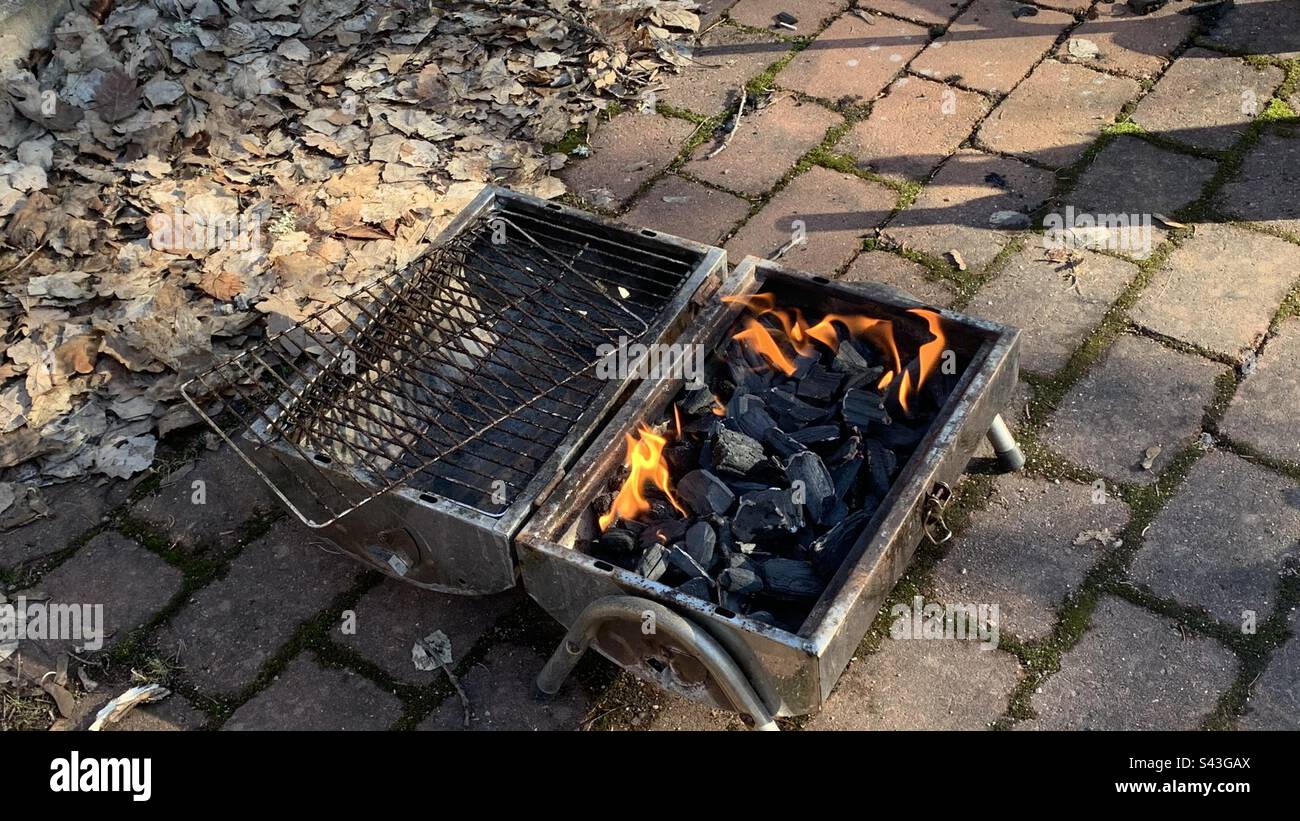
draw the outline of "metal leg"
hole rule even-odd
[[[1005,471],[1010,472],[1018,471],[1025,466],[1025,458],[1020,448],[1002,417],[999,413],[994,417],[988,433],[988,438],[997,456],[1000,467]]]
[[[722,646],[700,627],[658,602],[634,596],[609,596],[597,600],[588,605],[573,624],[537,678],[537,687],[545,696],[555,694],[594,640],[603,624],[620,621],[642,624],[645,611],[653,612],[655,630],[691,649],[691,653],[718,683],[748,727],[755,730],[776,731],[778,727],[741,670]]]

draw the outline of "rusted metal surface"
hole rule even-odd
[[[884,599],[905,570],[923,535],[924,502],[935,483],[954,484],[990,427],[994,416],[1009,400],[1016,378],[1019,339],[1016,330],[948,311],[941,311],[952,346],[961,348],[970,361],[924,439],[895,482],[893,488],[801,628],[795,633],[752,620],[590,557],[574,547],[577,518],[623,464],[625,436],[642,422],[661,418],[682,386],[681,379],[656,379],[643,382],[520,533],[517,547],[525,588],[540,605],[567,626],[573,623],[593,600],[626,592],[659,602],[699,625],[728,650],[772,715],[787,716],[814,712],[823,702],[869,628]],[[877,316],[904,316],[907,308],[931,307],[883,285],[833,283],[749,257],[741,263],[720,289],[719,296],[744,295],[765,288],[801,293],[805,299],[815,298],[824,310],[841,312],[866,311]],[[717,347],[742,309],[714,300],[700,310],[678,343]],[[726,708],[709,685],[674,689],[682,695]],[[597,639],[595,646],[605,656],[636,673],[642,663],[631,663]]]

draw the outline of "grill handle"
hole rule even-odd
[[[608,596],[596,600],[587,606],[573,623],[537,678],[536,686],[543,696],[551,696],[558,692],[564,682],[595,639],[601,627],[606,623],[617,622],[643,623],[644,614],[648,612],[654,615],[655,629],[691,648],[691,655],[703,665],[721,688],[748,727],[755,730],[775,731],[779,728],[744,674],[724,648],[702,628],[658,602],[635,596]]]

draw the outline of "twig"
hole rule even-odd
[[[743,113],[747,99],[747,88],[742,85],[739,105],[731,126],[721,144],[711,151],[706,157],[706,159],[711,159],[727,148],[739,126],[740,119]]]
[[[456,690],[459,698],[462,704],[464,714],[463,719],[463,725],[465,729],[469,729],[471,724],[471,709],[468,697],[457,678],[452,672],[448,666],[439,662],[439,667],[444,671]]]

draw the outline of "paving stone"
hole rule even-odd
[[[216,452],[206,454],[190,465],[181,467],[164,477],[157,493],[137,503],[131,510],[131,514],[166,532],[173,541],[188,552],[200,552],[212,548],[229,548],[239,536],[240,527],[257,514],[278,508],[275,499],[269,488],[228,445]],[[196,496],[196,482],[202,482],[203,493]],[[201,498],[204,504],[194,503]]]
[[[1270,66],[1254,68],[1241,59],[1194,48],[1179,57],[1134,111],[1132,120],[1148,132],[1206,150],[1224,151],[1234,146],[1246,133],[1254,117],[1265,109],[1273,92],[1285,77],[1283,70]]]
[[[1224,13],[1206,39],[1228,50],[1273,56],[1283,59],[1300,59],[1300,4],[1275,0],[1235,0],[1233,6]]]
[[[402,714],[404,708],[400,699],[363,677],[351,671],[321,666],[306,653],[291,661],[269,687],[238,708],[222,729],[232,731],[250,730],[371,731],[388,729]]]
[[[1175,455],[1198,437],[1204,409],[1214,398],[1215,380],[1225,368],[1205,359],[1176,352],[1144,338],[1121,335],[1103,358],[1068,394],[1053,417],[1044,443],[1061,455],[1090,470],[1117,481],[1144,484],[1152,483]],[[1146,451],[1156,445],[1162,449],[1149,472],[1140,468]]]
[[[110,530],[96,536],[73,556],[41,579],[37,590],[48,598],[44,602],[28,601],[28,609],[67,605],[80,606],[83,632],[93,629],[95,618],[102,618],[102,646],[76,650],[87,642],[80,639],[51,639],[22,641],[19,651],[24,670],[31,673],[53,670],[58,653],[67,651],[81,654],[109,648],[131,631],[150,620],[182,587],[184,575],[161,558],[134,542]],[[103,609],[86,611],[86,606]],[[86,636],[92,645],[96,643],[91,636]]]
[[[931,24],[941,24],[946,23],[957,15],[962,3],[955,0],[858,0],[857,6]]]
[[[697,148],[684,170],[697,177],[729,190],[757,196],[770,189],[794,164],[802,155],[822,141],[830,128],[842,120],[840,116],[816,104],[799,102],[787,96],[755,113],[745,114],[728,148],[710,159],[707,155],[718,145],[715,140],[707,140]]]
[[[927,27],[883,17],[874,17],[872,24],[852,14],[841,17],[824,30],[807,48],[797,54],[775,79],[779,86],[800,91],[813,96],[834,101],[846,99],[861,103],[874,99],[930,39]]]
[[[498,617],[520,601],[521,596],[515,592],[482,597],[456,596],[429,591],[391,579],[386,580],[364,595],[355,608],[355,633],[344,634],[342,622],[331,629],[334,640],[353,649],[398,680],[414,684],[427,684],[442,679],[442,671],[419,671],[412,662],[412,649],[416,641],[437,630],[442,631],[451,642],[453,662],[458,662],[492,626]]]
[[[629,112],[601,124],[589,140],[592,150],[590,157],[570,164],[560,175],[571,191],[594,206],[615,211],[647,181],[669,164],[681,149],[684,141],[694,130],[694,125],[686,120],[664,117],[651,113]]]
[[[29,509],[23,503],[23,514],[15,509],[19,503],[0,514],[0,568],[8,569],[33,560],[41,559],[65,549],[77,538],[100,523],[109,511],[126,499],[126,483],[96,485],[89,481],[78,481],[22,491],[35,494],[49,511],[48,516],[27,520]],[[18,521],[28,522],[19,526]]]
[[[1295,409],[1300,407],[1300,336],[1300,319],[1292,318],[1283,323],[1276,336],[1268,342],[1252,373],[1246,376],[1238,388],[1220,427],[1227,436],[1273,458],[1300,463],[1300,439],[1295,432]]]
[[[1149,586],[1157,595],[1205,610],[1227,624],[1242,625],[1245,611],[1253,611],[1260,623],[1267,617],[1275,602],[1279,577],[1286,559],[1300,554],[1300,488],[1281,476],[1226,452],[1214,451],[1198,461],[1176,493],[1154,520],[1131,566],[1130,575],[1135,582]]]
[[[738,0],[697,0],[697,13],[700,18],[701,28],[709,26],[724,15]]]
[[[1042,243],[1031,243],[1007,260],[1005,268],[976,294],[968,307],[969,313],[1019,328],[1023,331],[1020,364],[1022,369],[1045,374],[1054,372],[1063,367],[1088,334],[1098,326],[1111,305],[1137,273],[1136,265],[1112,257],[1081,251],[1082,259],[1073,270],[1074,282],[1070,282],[1068,266],[1048,260]]]
[[[824,21],[834,16],[845,9],[847,4],[842,0],[801,0],[793,5],[789,0],[741,0],[729,11],[729,16],[739,24],[761,28],[774,28],[774,17],[781,12],[792,13],[798,18],[797,31],[793,32],[785,29],[775,29],[783,34],[805,36],[816,31]]]
[[[161,701],[142,705],[135,708],[119,721],[104,726],[106,731],[190,731],[199,729],[207,720],[207,716],[197,709],[181,695],[173,693]],[[69,720],[72,727],[79,730],[86,730],[96,720],[98,712],[113,698],[125,691],[126,685],[110,689],[102,682],[100,689],[77,700],[73,715]]]
[[[1000,631],[1025,640],[1045,638],[1052,630],[1059,607],[1078,589],[1089,569],[1107,552],[1097,540],[1074,544],[1082,532],[1108,530],[1117,537],[1129,518],[1129,509],[1120,499],[1108,493],[1104,504],[1095,504],[1093,487],[1069,482],[1057,482],[1016,474],[1002,474],[995,478],[993,494],[986,509],[973,514],[969,526],[955,539],[955,545],[931,573],[932,598],[942,603],[998,604]]]
[[[231,695],[252,684],[261,668],[297,630],[355,582],[361,567],[347,558],[320,549],[316,535],[294,520],[282,520],[266,535],[248,546],[232,563],[227,575],[200,590],[163,630],[159,643],[165,652],[178,653],[187,678],[201,689]]]
[[[1220,196],[1221,208],[1229,215],[1300,237],[1300,187],[1300,132],[1293,128],[1268,130],[1246,156],[1235,178],[1222,189]],[[1297,100],[1296,111],[1300,112],[1300,100]]]
[[[589,697],[579,682],[569,679],[558,694],[545,701],[535,698],[535,681],[546,660],[528,648],[509,644],[501,644],[492,648],[483,663],[475,665],[459,680],[471,707],[470,730],[579,730],[590,706]],[[419,726],[419,730],[464,730],[464,708],[459,698],[452,694]]]
[[[750,203],[734,196],[674,175],[666,175],[640,196],[631,210],[621,218],[624,223],[642,228],[647,228],[709,244],[715,244],[749,213]]]
[[[1196,729],[1214,709],[1222,692],[1231,686],[1237,671],[1237,661],[1230,651],[1209,638],[1181,634],[1172,622],[1113,597],[1102,597],[1092,614],[1091,625],[1076,645],[1062,658],[1060,671],[1044,681],[1030,703],[1039,719],[1015,725],[1017,729],[1075,730],[1155,730]]]
[[[863,237],[870,234],[887,218],[897,199],[896,193],[883,185],[815,165],[794,179],[749,220],[725,246],[730,260],[738,261],[748,254],[767,258],[791,239],[795,220],[802,220],[806,234],[805,242],[791,248],[782,258],[783,263],[800,270],[831,276],[861,248]]]
[[[1235,358],[1245,349],[1254,347],[1267,330],[1273,315],[1300,272],[1300,247],[1283,240],[1225,224],[1198,225],[1195,235],[1173,251],[1163,267],[1156,274],[1131,312],[1133,320],[1155,331]],[[1213,321],[1207,321],[1207,310],[1213,310]]]
[[[886,637],[877,653],[852,661],[824,706],[806,728],[812,730],[963,730],[986,729],[1007,710],[1008,697],[1020,678],[1020,667],[1015,657],[986,643],[969,640],[897,640]]]
[[[1028,214],[1050,197],[1053,181],[1051,173],[1014,160],[964,148],[945,163],[909,207],[896,216],[883,232],[890,241],[942,258],[950,250],[958,250],[971,270],[977,271],[985,267],[1017,233],[1011,230],[994,226],[990,220],[1000,211],[1014,211]]]
[[[1153,78],[1164,68],[1173,52],[1195,30],[1197,17],[1182,13],[1187,6],[1179,3],[1169,3],[1151,14],[1139,16],[1132,13],[1125,2],[1097,4],[1098,15],[1096,19],[1086,20],[1070,33],[1070,39],[1086,40],[1096,45],[1099,53],[1095,58],[1083,60],[1070,55],[1068,41],[1058,47],[1058,56],[1092,67],[1116,71],[1142,79]]]
[[[1012,92],[985,121],[977,133],[977,140],[997,152],[1025,157],[1052,167],[1062,167],[1075,161],[1101,135],[1103,128],[1113,122],[1125,104],[1140,93],[1141,88],[1137,81],[1105,74],[1077,65],[1047,60],[1037,66],[1025,81]]]
[[[1282,647],[1275,651],[1265,671],[1255,683],[1249,696],[1247,714],[1238,721],[1238,728],[1248,730],[1300,730],[1300,610],[1293,610],[1289,624],[1291,636]]]
[[[916,262],[886,251],[870,251],[858,256],[840,280],[847,282],[870,282],[888,285],[898,289],[915,298],[937,307],[950,307],[954,295],[950,286],[929,276],[925,268]]]
[[[1057,37],[1075,20],[1072,16],[1058,11],[1040,10],[1037,15],[1017,18],[1012,15],[1019,4],[997,0],[976,0],[952,24],[945,35],[932,43],[912,64],[912,69],[928,77],[941,80],[957,78],[963,86],[996,93],[1008,93],[1053,46]]]
[[[735,104],[739,88],[778,61],[792,48],[790,42],[721,24],[706,33],[692,54],[694,61],[678,74],[667,74],[660,77],[661,88],[656,93],[659,102],[705,115],[714,115]]]
[[[1063,198],[1064,206],[1055,213],[1062,227],[1073,227],[1071,233],[1077,246],[1109,249],[1137,259],[1145,259],[1169,232],[1154,219],[1154,214],[1170,216],[1198,199],[1217,171],[1217,162],[1168,151],[1136,137],[1120,136],[1108,144],[1094,159],[1074,190]],[[1094,229],[1081,221],[1081,214],[1091,219]]]
[[[989,102],[981,95],[913,77],[902,77],[891,84],[887,95],[874,103],[867,119],[856,124],[836,145],[835,150],[852,155],[863,167],[882,175],[898,179],[924,180],[943,159],[952,154],[970,134],[978,120],[989,111]]]

